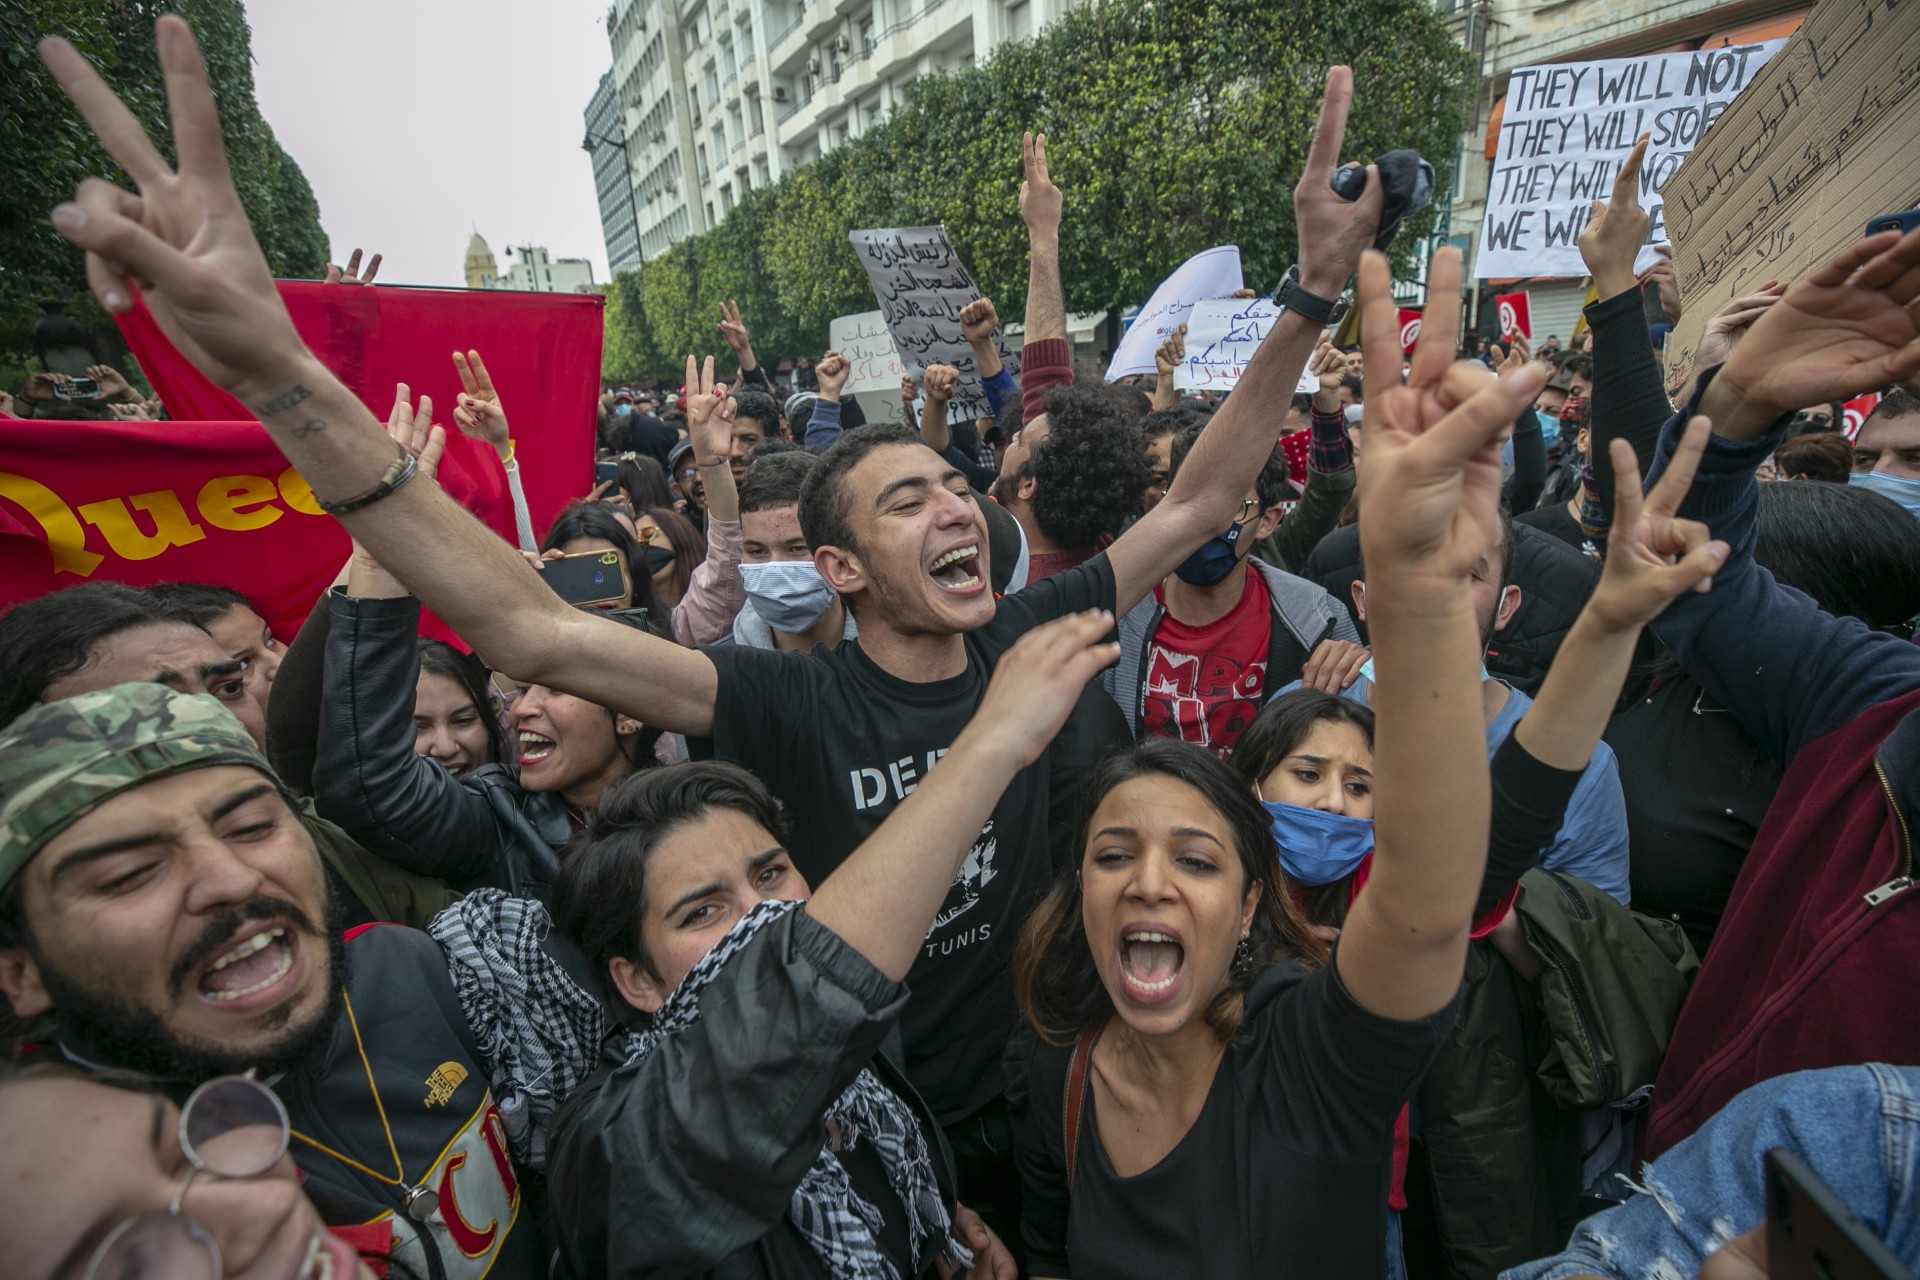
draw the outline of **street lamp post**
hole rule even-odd
[[[623,177],[632,228],[635,236],[635,256],[641,255],[641,236],[633,188],[630,157],[625,141],[588,132],[583,139],[582,149],[591,155],[598,145],[617,147],[622,153]],[[610,274],[617,274],[609,263]]]

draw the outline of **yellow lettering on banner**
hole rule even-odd
[[[277,495],[275,485],[264,476],[218,476],[201,487],[195,504],[202,519],[217,528],[230,531],[248,531],[267,527],[285,514],[278,506],[267,506],[263,509],[242,512],[241,507],[258,507],[272,502]]]
[[[277,479],[278,490],[281,498],[292,511],[315,516],[324,516],[325,512],[319,506],[308,483],[295,467],[288,467]]]
[[[51,552],[54,571],[69,573],[82,577],[90,576],[104,559],[101,555],[85,550],[85,532],[72,510],[49,488],[24,476],[0,472],[0,497],[19,506],[40,525],[42,536]]]
[[[205,532],[188,518],[177,495],[168,489],[134,496],[126,500],[112,499],[86,504],[79,508],[79,515],[102,532],[112,550],[122,558],[135,561],[155,558],[174,546],[183,546],[205,539]],[[155,531],[152,535],[141,531],[128,506],[151,515]]]

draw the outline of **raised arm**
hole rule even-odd
[[[1650,135],[1642,135],[1616,178],[1610,201],[1592,201],[1590,221],[1578,239],[1579,249],[1594,282],[1596,301],[1585,309],[1592,339],[1594,365],[1590,441],[1594,486],[1601,511],[1612,510],[1615,483],[1611,449],[1613,440],[1625,440],[1638,458],[1651,458],[1662,426],[1673,410],[1665,394],[1662,370],[1648,336],[1640,284],[1632,265],[1649,232],[1650,218],[1638,198],[1640,172]]]
[[[1087,681],[1119,657],[1119,646],[1101,640],[1113,627],[1112,614],[1094,610],[1065,617],[1027,632],[999,661],[981,704],[946,756],[907,799],[819,887],[805,909],[893,981],[903,981],[961,865],[1015,773],[1035,762],[1064,724]]]
[[[1260,550],[1269,551],[1279,568],[1298,574],[1318,542],[1335,528],[1354,491],[1356,480],[1352,444],[1338,396],[1339,384],[1351,367],[1344,355],[1323,338],[1308,367],[1319,377],[1320,385],[1313,397],[1306,484],[1300,500],[1286,515],[1274,535]]]
[[[500,397],[477,350],[453,352],[453,360],[464,390],[457,400],[453,415],[456,424],[464,434],[487,443],[500,459],[507,476],[520,551],[537,554],[539,547],[522,485],[514,444]]]
[[[958,371],[952,367],[941,363],[928,366],[923,379],[924,394],[920,425],[921,436],[924,442],[937,453],[945,453],[953,441],[948,422],[948,405],[958,385]]]
[[[1903,380],[1920,370],[1920,320],[1912,311],[1920,297],[1920,230],[1901,237],[1891,232],[1861,240],[1791,288],[1758,318],[1718,371],[1706,371],[1695,405],[1712,423],[1713,434],[1681,514],[1703,520],[1731,549],[1713,594],[1677,600],[1654,625],[1687,670],[1783,764],[1801,748],[1871,706],[1920,686],[1920,649],[1849,618],[1834,618],[1801,593],[1780,586],[1752,559],[1757,501],[1754,470],[1770,450],[1787,415],[1804,405],[1851,398],[1865,390]],[[1662,471],[1678,437],[1678,419],[1663,436],[1654,469]]]
[[[997,416],[1003,407],[1019,391],[1005,367],[994,340],[999,324],[997,312],[991,300],[983,297],[974,300],[962,308],[958,318],[974,357],[977,371],[992,414]]]
[[[815,366],[817,395],[802,441],[805,448],[815,452],[825,452],[841,435],[842,389],[850,374],[850,362],[836,351],[829,350]]]
[[[1202,544],[1228,528],[1271,450],[1300,374],[1320,340],[1320,326],[1288,310],[1275,321],[1233,393],[1204,429],[1163,500],[1123,535],[1108,552],[1115,573],[1117,609],[1124,614]],[[1301,283],[1307,291],[1321,298],[1336,298],[1345,288],[1363,249],[1372,243],[1380,223],[1381,182],[1371,166],[1365,191],[1357,202],[1344,201],[1329,188],[1354,91],[1350,68],[1331,68],[1312,147],[1294,195],[1299,230]]]
[[[1151,401],[1153,411],[1175,408],[1179,403],[1180,395],[1175,383],[1176,372],[1185,359],[1185,337],[1188,325],[1184,322],[1171,332],[1155,351],[1156,381]]]
[[[704,655],[566,606],[515,551],[433,485],[407,484],[407,459],[381,429],[375,416],[303,345],[286,312],[233,185],[205,69],[185,22],[169,14],[156,24],[179,168],[169,168],[130,112],[70,44],[54,37],[40,43],[41,56],[108,150],[141,190],[138,200],[101,179],[90,179],[52,215],[56,230],[85,251],[89,284],[100,305],[116,316],[132,307],[132,278],[142,280],[146,304],[169,341],[197,368],[251,409],[323,502],[345,505],[341,521],[365,547],[494,666],[521,680],[575,692],[667,730],[703,734],[711,729],[716,673]]]
[[[771,393],[771,385],[765,373],[761,371],[737,302],[722,302],[719,306],[721,318],[715,327],[736,358],[742,383],[753,382]]]
[[[1487,861],[1490,801],[1479,671],[1480,639],[1468,583],[1475,568],[1499,543],[1500,438],[1546,380],[1538,364],[1495,378],[1475,362],[1453,362],[1462,263],[1457,248],[1437,252],[1429,274],[1429,305],[1407,383],[1399,383],[1400,355],[1386,258],[1367,252],[1360,273],[1366,380],[1360,531],[1368,571],[1369,625],[1376,671],[1375,854],[1368,885],[1352,905],[1334,962],[1355,1001],[1380,1016],[1408,1021],[1430,1016],[1452,1001],[1463,972],[1471,921]]]

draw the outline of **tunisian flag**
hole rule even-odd
[[[1516,333],[1521,337],[1531,341],[1530,298],[1528,292],[1496,296],[1501,338],[1510,340]]]
[[[289,639],[322,588],[335,577],[351,545],[343,529],[320,511],[304,481],[247,411],[178,355],[142,306],[120,321],[129,345],[175,421],[161,423],[0,421],[0,608],[97,578],[143,586],[166,581],[221,582],[249,595],[281,636]],[[461,386],[450,356],[455,348],[480,350],[506,408],[533,522],[542,531],[564,502],[590,489],[603,301],[595,296],[282,283],[280,289],[304,341],[384,422],[398,381],[434,398],[436,418],[448,425],[448,450],[440,471],[443,487],[509,542],[516,540],[505,475],[491,449],[451,426],[451,410]]]

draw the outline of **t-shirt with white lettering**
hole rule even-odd
[[[993,621],[965,636],[967,670],[951,679],[916,684],[890,675],[864,654],[857,639],[803,653],[779,653],[738,646],[708,649],[718,671],[713,738],[714,756],[748,767],[769,785],[787,809],[790,850],[797,867],[816,888],[935,767],[981,703],[995,662],[1029,629],[1072,612],[1115,608],[1115,580],[1105,553],[1000,600]],[[901,1022],[909,1076],[943,1125],[963,1118],[1002,1093],[1000,1059],[1016,1020],[1009,964],[1019,928],[1052,882],[1048,837],[1048,754],[1015,776],[966,859],[907,978],[912,993]]]

